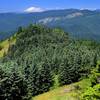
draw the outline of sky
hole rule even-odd
[[[58,9],[67,9],[71,8],[82,9],[93,9],[91,10],[96,9],[100,9],[100,0],[0,0],[0,13],[5,12],[40,12],[45,10]]]

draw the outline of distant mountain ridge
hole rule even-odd
[[[70,9],[66,9],[64,10],[54,10],[42,12],[36,13],[0,13],[0,40],[8,37],[12,35],[10,34],[14,34],[18,27],[21,26],[25,27],[26,26],[33,23],[37,23],[46,25],[50,27],[58,27],[64,29],[64,31],[65,31],[69,32],[72,37],[79,38],[92,39],[96,40],[100,40],[100,10],[93,10],[95,11],[87,10]]]

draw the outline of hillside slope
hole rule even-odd
[[[39,95],[35,97],[33,97],[33,100],[100,100],[100,61],[98,61],[96,66],[95,68],[91,70],[91,74],[87,76],[89,77],[85,78],[79,82],[74,83],[72,84],[57,88],[53,90],[43,94]]]
[[[15,44],[16,38],[12,37],[10,37],[10,38],[0,42],[0,58],[4,56],[3,55],[7,54],[10,44],[11,45]]]
[[[79,92],[78,94],[87,87],[85,86],[90,86],[89,81],[87,80],[77,83],[78,81],[88,77],[90,75],[91,71],[91,70],[95,68],[97,64],[97,62],[100,58],[100,43],[95,42],[93,41],[77,40],[73,40],[69,37],[68,33],[66,33],[62,30],[58,28],[49,28],[45,26],[35,25],[30,24],[27,28],[24,28],[20,27],[20,29],[16,32],[15,43],[14,45],[10,45],[8,50],[8,46],[4,47],[7,48],[7,55],[0,59],[0,80],[1,78],[0,85],[0,99],[3,100],[10,98],[10,100],[30,100],[30,98],[34,97],[37,95],[48,92],[45,97],[48,99],[48,97],[52,99],[60,99],[69,97],[70,99],[79,98],[79,96],[77,96],[77,92]],[[94,74],[93,75],[92,80],[93,78],[92,87],[84,94],[87,98],[87,94],[91,92],[91,88],[92,88],[94,94],[91,94],[90,97],[95,95],[99,97],[100,97],[100,95],[98,96],[99,88],[96,88],[99,86],[93,87],[97,82],[97,77],[98,73]],[[12,43],[14,42],[9,42],[14,39],[13,38],[8,41],[2,42],[2,46],[7,45]],[[56,88],[58,89],[53,92],[53,89],[57,89]],[[91,98],[87,100],[95,100]],[[49,95],[49,90],[52,90]],[[64,86],[69,84],[72,84],[68,86]],[[100,64],[98,65],[98,69],[100,66]],[[41,98],[46,98],[38,96]],[[100,68],[99,70],[99,72],[100,74]],[[92,72],[94,73],[95,71]],[[71,83],[76,83],[74,84]],[[57,87],[62,87],[60,88]],[[87,99],[82,99],[85,100]]]
[[[63,86],[48,92],[37,96],[32,98],[34,99],[32,100],[80,100],[80,96],[83,90],[84,91],[86,88],[87,90],[87,87],[91,86],[90,80],[89,79],[85,79],[79,82],[68,85]],[[78,85],[81,89],[77,89]]]

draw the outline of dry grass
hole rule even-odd
[[[74,88],[74,84],[71,84],[71,85],[60,87],[51,91],[48,92],[40,95],[33,98],[33,100],[77,100],[76,97],[77,97],[77,93],[76,93]]]
[[[79,100],[80,95],[82,91],[83,90],[87,88],[90,84],[90,81],[87,79],[85,79],[79,82],[74,83],[70,85],[66,85],[62,87],[60,87],[56,89],[52,90],[48,92],[37,96],[32,99],[33,100]],[[81,88],[79,90],[75,88],[78,86]]]
[[[2,47],[2,49],[0,51],[0,57],[3,57],[4,53],[7,53],[8,51],[9,45],[15,44],[16,40],[17,39],[12,39],[14,38],[10,39],[10,42],[8,39],[1,42],[0,43],[0,47]]]

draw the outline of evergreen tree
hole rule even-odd
[[[53,86],[53,82],[54,84],[53,79],[53,78],[50,68],[47,63],[43,63],[41,67],[41,70],[39,72],[39,89],[40,93],[46,92],[51,88],[49,87]]]
[[[28,94],[28,89],[26,81],[20,76],[19,75],[16,71],[17,70],[12,70],[12,73],[7,75],[7,77],[6,77],[0,81],[0,89],[1,89],[0,93],[1,97],[0,95],[1,100],[29,100],[30,98],[30,96]]]

